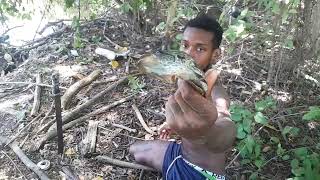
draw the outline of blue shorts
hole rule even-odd
[[[189,162],[182,157],[181,144],[177,144],[176,142],[171,142],[168,146],[168,147],[165,154],[163,163],[162,172],[164,180],[218,180],[225,180],[225,177],[205,170],[196,165],[193,164]]]

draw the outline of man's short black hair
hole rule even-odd
[[[196,17],[197,18],[192,19],[185,25],[184,30],[188,27],[190,27],[202,29],[209,32],[212,32],[214,37],[213,38],[212,40],[214,48],[218,48],[220,46],[222,39],[223,30],[222,28],[215,18],[209,16],[205,14],[202,14]]]

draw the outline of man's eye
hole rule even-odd
[[[205,49],[200,47],[199,46],[196,50],[199,52],[203,52]]]
[[[182,44],[183,49],[184,48],[185,48],[189,47],[185,44]]]

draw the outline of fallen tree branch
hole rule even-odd
[[[145,122],[142,116],[142,115],[139,110],[135,104],[133,104],[132,107],[136,114],[138,119],[145,130],[149,133],[153,135],[155,135],[155,132],[149,128],[147,124]]]
[[[69,109],[70,107],[70,103],[72,98],[84,87],[88,85],[98,78],[101,75],[102,71],[100,70],[95,70],[88,76],[82,79],[75,83],[67,89],[67,90],[64,94],[61,99],[62,108],[65,109]]]
[[[45,84],[41,84],[26,82],[0,82],[0,85],[9,84],[17,84],[30,85],[39,86],[51,88],[53,87],[50,85]],[[58,87],[65,90],[68,88],[64,87]]]
[[[96,102],[101,100],[104,95],[108,93],[108,92],[112,90],[122,83],[125,83],[123,82],[127,81],[127,77],[125,77],[121,79],[114,83],[110,86],[98,94],[93,97],[92,99],[77,107],[73,110],[72,111],[65,114],[62,119],[63,124],[70,122],[70,121],[76,117],[85,109],[96,103]],[[49,131],[55,127],[57,125],[53,124],[49,129]]]
[[[37,114],[40,108],[41,96],[41,87],[37,85],[35,88],[34,95],[34,99],[33,106],[31,112],[31,116],[33,116]],[[36,79],[36,84],[41,84],[41,74],[37,74]]]
[[[6,137],[0,136],[0,143],[3,144],[8,144],[10,145],[9,146],[19,158],[29,169],[36,173],[41,180],[49,180],[49,178],[45,173],[41,171],[39,167],[29,159],[19,147],[18,145],[15,141],[9,144],[9,143],[9,141]]]
[[[135,96],[133,95],[127,97],[114,102],[108,105],[98,109],[86,115],[72,121],[64,125],[63,126],[63,131],[64,131],[71,128],[72,127],[74,127],[87,120],[91,117],[98,115],[105,112],[110,109],[129,100]],[[37,149],[41,148],[47,140],[49,140],[53,138],[57,135],[57,131],[55,127],[56,126],[51,126],[50,128],[44,137],[40,140],[38,146],[37,144]]]
[[[156,170],[147,166],[142,165],[134,163],[123,161],[111,158],[107,156],[103,156],[102,155],[98,156],[94,159],[97,160],[99,162],[107,163],[110,164],[122,167],[134,169],[139,169],[151,171],[156,171]]]

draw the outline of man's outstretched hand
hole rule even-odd
[[[181,80],[178,81],[178,88],[175,94],[170,96],[166,105],[166,125],[160,129],[160,139],[165,139],[172,133],[176,133],[185,138],[192,139],[197,139],[201,137],[205,136],[215,122],[217,118],[217,111],[215,105],[212,101],[210,97],[211,92],[214,85],[216,81],[218,75],[215,71],[211,71],[206,73],[206,80],[208,84],[208,91],[206,97],[204,97],[197,92],[187,81]]]

